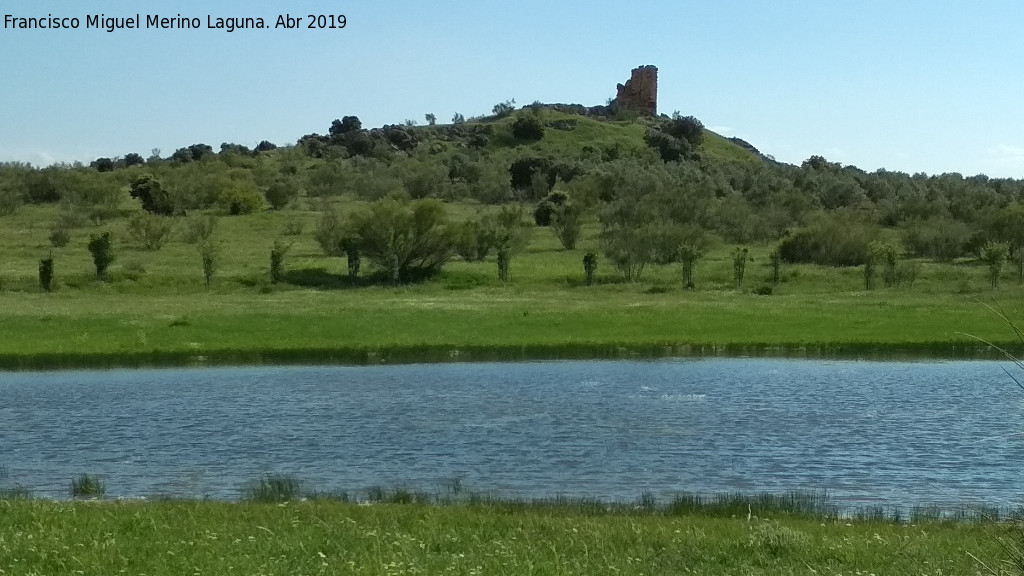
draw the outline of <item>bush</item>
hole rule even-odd
[[[926,219],[915,219],[906,224],[903,233],[903,241],[912,253],[918,256],[932,258],[938,261],[949,261],[964,255],[971,236],[971,232],[968,226],[961,222],[946,218],[933,217]]]
[[[71,236],[70,228],[61,225],[59,220],[51,230],[48,238],[50,242],[51,246],[58,248],[65,247],[70,242]]]
[[[183,237],[185,242],[191,244],[195,244],[208,241],[215,231],[218,220],[216,216],[209,215],[197,216],[192,217],[187,221]]]
[[[39,279],[40,287],[47,292],[52,292],[54,273],[54,261],[52,255],[48,257],[40,260],[39,269]]]
[[[498,273],[500,281],[505,282],[510,281],[510,264],[515,255],[524,249],[528,243],[532,232],[531,228],[523,223],[523,210],[521,206],[503,206],[500,211],[489,219],[486,224],[492,231],[494,239],[494,245],[498,253]]]
[[[0,182],[0,216],[11,215],[18,211],[23,203],[23,186],[19,185],[12,181]]]
[[[69,495],[74,498],[102,498],[106,492],[106,487],[104,482],[100,477],[83,474],[69,482]]]
[[[981,251],[980,258],[988,267],[990,284],[992,289],[997,288],[1002,268],[1007,258],[1009,251],[1007,243],[989,241],[983,247]]]
[[[303,220],[296,218],[286,222],[282,230],[282,234],[288,236],[300,236],[304,231],[305,224]]]
[[[543,124],[537,116],[533,115],[523,115],[516,119],[512,125],[512,134],[516,139],[531,142],[539,141],[543,138],[545,129]]]
[[[218,202],[230,215],[243,215],[255,213],[263,209],[265,205],[264,197],[253,184],[246,182],[232,182],[220,191]]]
[[[199,246],[199,251],[202,263],[204,277],[207,290],[211,287],[213,277],[219,262],[220,246],[210,242],[205,242]]]
[[[292,476],[268,474],[249,484],[243,489],[242,499],[248,501],[271,503],[277,503],[291,501],[301,497],[301,482]]]
[[[91,235],[90,240],[87,247],[92,256],[96,270],[97,279],[104,280],[107,278],[107,271],[114,258],[109,232],[105,232],[100,235]]]
[[[322,211],[313,234],[314,238],[325,255],[330,256],[339,256],[343,253],[340,245],[341,240],[345,233],[342,219],[339,213],[332,209],[328,208]]]
[[[582,230],[584,215],[583,209],[574,204],[567,204],[554,208],[554,213],[552,229],[564,249],[569,250],[574,250]]]
[[[554,205],[546,199],[544,199],[537,204],[533,214],[536,225],[541,227],[545,227],[551,224],[554,211]]]
[[[148,213],[141,213],[134,216],[129,220],[126,231],[129,237],[137,244],[145,250],[159,250],[172,238],[174,222],[170,217],[153,215]]]
[[[837,211],[836,214],[822,218],[811,226],[793,232],[783,239],[779,246],[779,255],[782,260],[791,263],[809,263],[832,266],[859,266],[868,261],[868,245],[878,234],[877,228],[873,225]]]
[[[264,194],[266,200],[273,210],[280,210],[284,208],[296,198],[298,197],[299,192],[298,188],[293,181],[289,180],[280,179],[273,182],[266,190]]]
[[[584,256],[583,260],[586,282],[587,287],[593,284],[597,266],[597,257],[593,252],[589,252]]]
[[[292,246],[283,242],[279,239],[276,239],[271,249],[270,266],[270,279],[272,284],[276,284],[282,281],[284,277],[284,258]]]
[[[145,175],[133,181],[130,185],[129,192],[132,198],[139,200],[143,209],[149,213],[168,216],[173,215],[176,211],[175,203],[169,192],[164,188],[160,181],[149,175]]]
[[[645,142],[649,147],[658,151],[659,155],[664,162],[674,162],[685,158],[690,150],[685,140],[680,140],[660,131],[651,129],[647,131],[645,138]]]
[[[408,202],[386,199],[375,203],[368,209],[353,216],[352,229],[354,238],[358,238],[359,253],[367,258],[387,274],[388,279],[394,283],[420,279],[438,272],[454,251],[457,237],[456,229],[449,224],[443,203],[434,199]]]

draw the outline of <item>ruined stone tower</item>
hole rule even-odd
[[[632,70],[631,77],[626,83],[617,85],[617,95],[616,99],[619,105],[627,109],[636,110],[650,116],[657,116],[657,67],[652,65],[645,65]]]

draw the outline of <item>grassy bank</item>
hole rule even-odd
[[[877,357],[919,356],[944,357],[983,357],[992,353],[962,332],[1003,343],[1009,334],[1008,326],[978,302],[960,297],[848,293],[810,301],[803,295],[758,296],[729,293],[638,293],[630,286],[599,287],[580,296],[576,290],[520,291],[513,287],[451,292],[425,287],[329,292],[288,289],[265,294],[246,292],[150,296],[96,291],[47,294],[0,294],[0,310],[6,338],[0,340],[0,367],[17,368],[203,363],[376,362],[642,357],[682,355],[763,355]],[[1021,302],[1003,302],[1010,314],[1014,314]]]
[[[998,291],[988,290],[985,267],[969,261],[949,264],[921,262],[913,285],[864,291],[861,269],[803,265],[783,267],[782,282],[765,295],[756,293],[767,285],[769,246],[752,247],[744,286],[734,286],[729,246],[718,246],[698,264],[693,292],[682,289],[678,266],[649,266],[640,282],[622,283],[606,260],[600,258],[596,285],[583,286],[582,254],[599,250],[596,224],[588,225],[578,250],[564,251],[549,230],[537,229],[528,249],[512,261],[512,281],[498,282],[493,254],[486,262],[451,261],[440,276],[421,284],[395,287],[347,281],[345,259],[323,256],[311,235],[317,213],[303,209],[221,219],[217,234],[225,249],[211,291],[204,288],[200,258],[194,246],[179,239],[156,251],[145,251],[119,239],[109,282],[96,281],[86,246],[88,234],[104,228],[123,239],[123,221],[75,232],[70,245],[54,252],[57,286],[53,293],[42,293],[37,285],[38,258],[48,253],[47,222],[56,216],[56,208],[31,206],[5,219],[0,245],[8,248],[0,257],[0,365],[7,369],[229,363],[341,362],[345,363],[562,358],[603,358],[700,354],[878,357],[902,356],[979,357],[993,354],[964,333],[1003,343],[1013,338],[1007,325],[978,301],[998,300],[1012,319],[1024,315],[1024,291],[1008,271]],[[266,277],[270,244],[284,227],[298,221],[304,233],[286,237],[294,244],[285,261],[286,283],[271,285]],[[457,204],[450,209],[457,218],[472,214],[477,207]]]
[[[998,540],[1006,536],[1007,527],[987,522],[944,522],[898,523],[875,520],[835,520],[788,514],[726,516],[693,512],[655,513],[639,508],[605,508],[578,506],[548,506],[389,504],[364,505],[325,501],[277,504],[182,501],[150,502],[62,502],[56,501],[0,501],[0,574],[289,574],[724,574],[987,574],[977,558],[995,568],[1006,555]]]

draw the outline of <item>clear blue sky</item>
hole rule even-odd
[[[456,112],[478,116],[503,100],[604,104],[637,65],[654,64],[660,68],[660,110],[698,116],[710,129],[745,139],[780,160],[797,163],[813,154],[862,168],[1024,177],[1024,43],[1020,38],[1024,3],[1013,1],[879,1],[605,1],[432,2],[405,0],[304,1],[180,0],[2,0],[0,15],[80,17],[81,30],[0,30],[0,159],[45,164],[161,150],[164,156],[188,144],[234,142],[252,146],[264,139],[286,145],[311,132],[325,133],[333,119],[356,114],[367,127],[422,118],[429,111],[445,122]],[[345,30],[243,30],[230,33],[205,28],[207,17],[263,17],[272,27],[278,14],[300,15],[343,12],[349,21]],[[87,13],[110,16],[183,15],[202,19],[200,30],[85,30]]]

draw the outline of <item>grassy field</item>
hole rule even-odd
[[[205,290],[197,248],[178,239],[156,251],[141,250],[126,239],[124,219],[75,229],[68,247],[53,250],[58,289],[44,294],[37,286],[38,261],[51,251],[47,237],[58,212],[54,206],[30,206],[0,220],[0,365],[11,368],[194,362],[363,362],[468,359],[646,356],[693,354],[881,355],[902,353],[952,357],[984,354],[966,333],[997,342],[1013,341],[1012,330],[982,303],[998,301],[1011,319],[1024,315],[1024,290],[1008,268],[998,290],[989,290],[984,267],[973,262],[946,264],[922,262],[914,285],[864,291],[861,269],[786,265],[772,295],[758,295],[755,289],[768,286],[767,246],[752,246],[743,287],[734,286],[729,245],[717,246],[697,266],[694,292],[682,289],[678,266],[650,266],[639,282],[622,283],[608,262],[600,257],[596,285],[584,286],[582,254],[598,250],[596,222],[588,226],[577,250],[563,250],[550,230],[536,229],[529,248],[511,262],[511,283],[498,282],[493,254],[486,262],[451,261],[440,276],[422,284],[397,287],[352,283],[345,278],[346,260],[323,256],[312,237],[317,212],[303,208],[220,219],[215,237],[224,247],[212,290]],[[110,282],[97,282],[86,245],[90,234],[110,230],[116,241]],[[271,243],[279,237],[293,244],[285,262],[287,284],[270,285],[267,273]],[[451,207],[454,218],[463,218],[485,208],[464,204]],[[299,235],[282,235],[288,225],[303,229]]]
[[[322,501],[274,504],[183,501],[145,502],[65,502],[0,499],[0,575],[218,574],[307,575],[311,574],[616,575],[700,574],[705,575],[867,575],[871,574],[946,575],[989,574],[988,568],[1005,569],[1010,525],[987,522],[908,522],[832,519],[786,514],[720,516],[715,514],[650,512],[635,508],[606,509],[595,506],[551,506],[388,504],[369,505]]]

